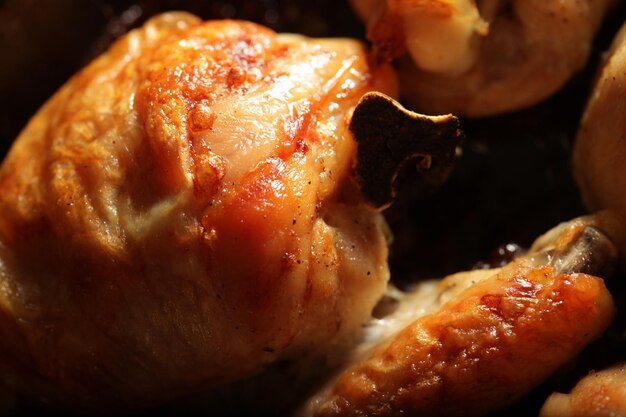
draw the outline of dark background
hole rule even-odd
[[[449,181],[440,189],[417,195],[409,185],[398,201],[386,214],[395,237],[390,261],[393,281],[402,287],[416,281],[486,264],[496,264],[510,257],[504,245],[511,242],[525,248],[540,234],[558,223],[585,213],[570,172],[571,146],[590,87],[601,56],[626,16],[626,5],[622,4],[608,18],[597,38],[589,65],[555,96],[530,109],[503,116],[479,120],[461,120],[467,137],[462,154]],[[289,1],[281,0],[250,1],[169,0],[107,1],[103,0],[0,0],[0,156],[4,154],[27,121],[53,92],[75,72],[108,47],[113,40],[157,13],[169,10],[187,10],[205,19],[234,18],[256,21],[281,32],[295,32],[313,36],[346,36],[363,38],[364,29],[352,13],[346,1],[328,0]],[[626,358],[626,325],[619,318],[603,338],[589,347],[577,362],[571,364],[514,407],[498,414],[502,416],[535,415],[546,396],[555,389],[567,390],[576,378],[591,369]],[[621,306],[626,306],[624,276],[618,274],[608,282]],[[36,412],[26,407],[24,415]]]

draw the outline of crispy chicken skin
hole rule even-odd
[[[602,269],[615,264],[616,249],[604,234],[593,228],[591,219],[580,219],[559,227],[539,239],[529,254],[500,269],[471,271],[450,276],[435,284],[428,283],[407,295],[396,312],[388,319],[392,324],[370,351],[361,353],[353,365],[342,371],[337,378],[308,402],[301,414],[309,416],[354,415],[381,416],[410,415],[447,416],[481,415],[513,403],[557,369],[571,359],[588,343],[602,334],[614,316],[614,303],[602,279],[580,272],[587,271],[607,272]]]
[[[581,379],[569,394],[553,393],[548,399],[541,410],[540,417],[601,417],[622,416],[626,415],[626,364],[622,363],[598,372],[593,372]]]
[[[61,88],[32,119],[16,141],[0,170],[0,374],[5,385],[49,401],[70,400],[74,406],[120,407],[144,405],[201,387],[210,387],[255,373],[266,365],[295,351],[321,349],[349,338],[368,319],[388,280],[386,227],[380,214],[364,206],[349,177],[355,146],[347,127],[351,110],[364,93],[374,89],[395,96],[395,78],[389,66],[369,67],[362,44],[349,40],[315,40],[293,35],[278,35],[256,24],[232,21],[203,22],[183,12],[160,15],[124,37]]]
[[[487,116],[520,109],[534,104],[554,93],[577,71],[586,63],[594,35],[603,17],[613,0],[412,0],[352,0],[355,9],[366,23],[368,36],[373,42],[380,59],[399,57],[400,78],[403,98],[419,111],[430,113],[453,113],[471,117]]]

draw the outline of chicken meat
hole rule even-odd
[[[589,55],[593,38],[604,16],[614,0],[583,0],[579,1],[543,0],[352,0],[353,7],[367,25],[367,36],[373,43],[379,59],[386,60],[398,57],[402,97],[418,110],[430,113],[453,113],[471,117],[488,116],[520,109],[533,105],[557,91],[572,75],[583,67]]]
[[[422,283],[412,293],[392,295],[397,305],[395,311],[370,325],[370,339],[355,352],[352,364],[341,371],[338,376],[312,397],[302,409],[301,416],[385,416],[410,415],[445,416],[474,416],[483,415],[513,403],[578,354],[583,347],[601,335],[608,326],[615,312],[613,300],[602,279],[592,275],[610,276],[616,263],[617,251],[610,239],[598,229],[594,218],[581,218],[558,226],[537,240],[528,254],[501,268],[463,272],[435,281]]]
[[[338,351],[352,343],[385,290],[389,276],[387,261],[389,233],[380,211],[394,196],[396,174],[407,161],[415,161],[425,178],[444,179],[463,135],[455,116],[420,116],[401,107],[392,97],[397,95],[396,76],[389,64],[371,65],[362,42],[348,39],[312,39],[297,35],[279,34],[253,23],[229,20],[203,22],[187,13],[168,13],[155,17],[125,36],[65,84],[30,121],[15,142],[0,169],[0,388],[4,398],[8,389],[44,403],[89,413],[140,410],[176,397],[214,389],[258,373],[277,362]]]
[[[605,55],[605,60],[600,70],[588,100],[579,128],[573,149],[572,159],[573,173],[581,194],[582,200],[590,211],[603,211],[613,238],[622,250],[622,259],[626,261],[626,193],[626,168],[623,163],[626,153],[626,143],[624,139],[626,132],[626,105],[623,100],[626,93],[626,25],[624,25],[616,35],[610,48]]]
[[[540,417],[599,417],[622,416],[626,415],[626,364],[622,363],[598,372],[592,372],[578,382],[569,394],[553,393],[548,399],[541,410]]]
[[[142,406],[251,375],[280,358],[302,350],[322,350],[350,338],[370,316],[387,283],[387,228],[379,212],[364,204],[351,175],[356,145],[348,128],[353,107],[365,92],[375,90],[396,96],[396,78],[389,65],[369,66],[362,43],[346,39],[315,40],[295,35],[279,35],[256,24],[234,21],[205,22],[184,12],[158,15],[120,40],[62,87],[37,113],[16,140],[0,171],[0,384],[46,402],[70,403],[73,408],[122,409]]]
[[[406,111],[397,102],[396,76],[388,63],[369,60],[363,43],[346,39],[315,39],[274,32],[257,24],[229,20],[204,22],[186,13],[169,13],[154,18],[127,35],[70,80],[36,114],[16,140],[0,169],[0,399],[11,392],[85,413],[142,410],[180,396],[226,387],[284,361],[298,361],[309,352],[319,355],[341,353],[353,364],[310,400],[302,412],[309,415],[423,413],[451,415],[484,413],[513,402],[602,333],[613,315],[613,302],[599,276],[608,275],[615,258],[614,247],[591,219],[580,219],[556,229],[537,241],[530,254],[501,269],[458,273],[439,282],[425,282],[409,295],[388,289],[387,257],[390,234],[380,212],[394,197],[398,166],[412,159],[434,184],[445,180],[462,136],[455,116],[429,117]],[[471,14],[471,31],[486,31],[485,15]],[[376,319],[388,298],[398,301],[394,312]]]

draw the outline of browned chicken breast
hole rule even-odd
[[[554,393],[548,399],[541,410],[540,417],[601,417],[622,416],[626,415],[626,364],[622,363],[598,372],[592,372],[578,383],[569,394]]]
[[[586,62],[594,35],[613,0],[432,0],[426,1],[404,0],[352,0],[355,9],[366,23],[368,36],[373,42],[379,58],[384,60],[399,57],[402,96],[418,110],[430,113],[444,113],[451,112],[471,117],[487,116],[520,109],[536,103],[558,90]]]
[[[70,401],[74,406],[123,407],[148,404],[250,375],[277,359],[302,350],[322,350],[350,338],[369,317],[387,282],[387,233],[381,214],[365,206],[350,177],[356,146],[347,127],[355,104],[364,93],[373,89],[395,95],[395,78],[389,66],[370,67],[361,43],[343,39],[315,40],[293,35],[279,35],[252,23],[225,21],[203,23],[186,13],[160,15],[114,44],[110,50],[75,76],[39,111],[17,139],[0,171],[0,379],[5,386],[32,394],[43,401]]]
[[[372,348],[365,347],[355,355],[354,364],[340,372],[339,376],[309,401],[301,414],[308,416],[391,416],[402,415],[449,416],[483,415],[512,403],[576,355],[587,343],[600,336],[609,324],[614,313],[613,301],[602,279],[587,274],[608,275],[616,260],[616,249],[610,240],[594,226],[594,219],[579,219],[558,227],[537,240],[529,254],[500,269],[471,271],[450,276],[439,282],[422,284],[414,293],[397,296],[400,304],[396,311],[373,326]]]

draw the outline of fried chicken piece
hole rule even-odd
[[[396,95],[395,77],[389,65],[369,66],[362,43],[345,39],[314,40],[294,35],[279,35],[252,23],[229,21],[202,22],[187,13],[172,13],[153,18],[143,27],[128,34],[61,88],[32,119],[14,144],[0,171],[0,383],[46,402],[65,401],[74,407],[119,408],[141,407],[201,388],[208,388],[256,373],[268,364],[302,350],[321,350],[350,338],[370,316],[387,283],[387,229],[380,213],[364,205],[351,175],[356,145],[348,129],[351,113],[360,97],[371,89]]]
[[[592,372],[578,382],[569,394],[553,393],[547,400],[541,410],[540,417],[597,417],[620,416],[626,415],[626,364],[622,363],[598,372]]]
[[[373,347],[365,347],[355,354],[354,363],[308,402],[302,414],[309,416],[354,415],[382,416],[401,415],[455,416],[484,414],[511,404],[572,358],[587,344],[602,334],[614,314],[614,303],[602,279],[588,274],[610,274],[616,260],[616,249],[610,240],[595,227],[592,219],[579,219],[556,228],[536,241],[529,254],[500,269],[470,271],[449,276],[441,281],[423,284],[414,293],[398,296],[400,305],[395,312],[374,326]]]
[[[556,0],[436,0],[423,1],[406,0],[352,0],[353,7],[366,23],[368,37],[373,43],[379,59],[386,60],[399,57],[401,92],[404,99],[418,110],[429,113],[453,113],[471,117],[487,116],[516,110],[533,105],[557,91],[576,72],[586,63],[594,35],[613,0],[560,1]]]

